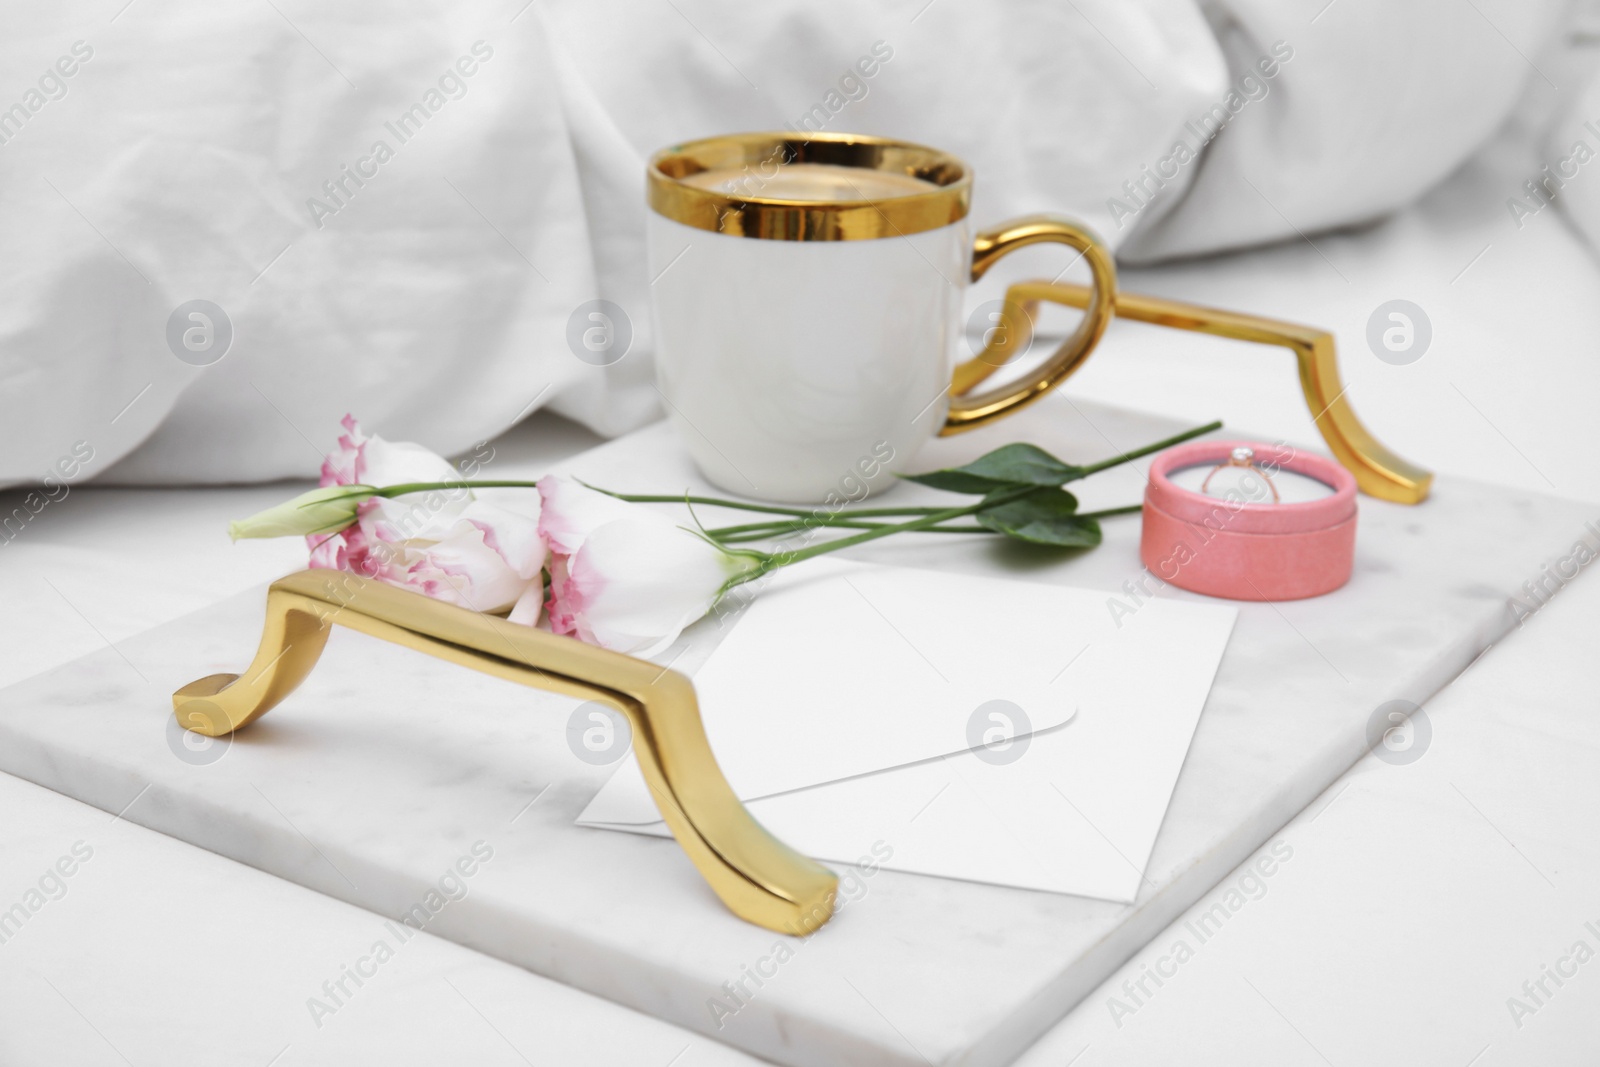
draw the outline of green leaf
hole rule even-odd
[[[936,488],[963,493],[985,494],[997,489],[1030,485],[1045,487],[1055,487],[1084,476],[1084,468],[1066,464],[1033,444],[1015,443],[1003,446],[966,465],[922,474],[901,476],[908,480]]]
[[[1077,501],[1069,492],[1053,488],[1043,488],[1038,491],[975,513],[975,520],[985,528],[1022,541],[1059,547],[1090,548],[1100,544],[1103,537],[1097,520],[1076,514]]]

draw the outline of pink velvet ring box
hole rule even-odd
[[[1151,464],[1143,508],[1141,560],[1159,579],[1195,593],[1238,600],[1263,601],[1293,600],[1322,595],[1344,586],[1352,573],[1357,522],[1356,484],[1352,474],[1331,460],[1283,446],[1244,441],[1207,441],[1190,442],[1160,453]],[[1192,467],[1226,464],[1236,447],[1254,450],[1254,464],[1269,476],[1277,470],[1291,471],[1329,486],[1332,494],[1310,500],[1279,503],[1248,500],[1239,490],[1213,497],[1175,485],[1168,475]]]

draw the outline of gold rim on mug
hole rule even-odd
[[[820,241],[864,240],[908,235],[941,228],[965,218],[970,207],[971,170],[957,157],[930,147],[870,135],[820,133],[758,133],[725,135],[689,142],[662,150],[651,158],[648,169],[649,205],[657,214],[682,224],[711,232],[773,240]],[[919,179],[933,186],[928,192],[887,198],[832,201],[761,197],[760,192],[782,166],[794,163],[813,163],[894,173]],[[688,184],[683,180],[708,170],[737,170],[737,193],[728,193]]]

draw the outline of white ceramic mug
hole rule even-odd
[[[972,179],[970,168],[946,152],[888,139],[853,135],[768,133],[723,136],[676,146],[657,153],[649,163],[649,251],[658,389],[690,453],[709,480],[730,493],[792,504],[859,498],[890,481],[930,436],[981,426],[1040,398],[1078,365],[1103,333],[1114,303],[1115,271],[1109,251],[1085,228],[1054,216],[1027,216],[972,237],[967,219]],[[1021,329],[993,338],[978,358],[960,368],[953,386],[964,287],[1011,250],[1046,240],[1079,248],[1093,275],[1094,295],[1075,334],[1049,360],[1019,382],[975,395],[961,395],[1013,356]]]

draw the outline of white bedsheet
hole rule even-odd
[[[1044,208],[1078,215],[1138,261],[1270,241],[1376,217],[1410,202],[1473,154],[1542,75],[1533,62],[1562,31],[1562,0],[1336,0],[1333,4],[1259,0],[961,4],[920,0],[870,10],[838,0],[808,4],[508,2],[225,5],[136,1],[119,9],[70,3],[0,14],[0,293],[0,484],[38,480],[83,445],[94,454],[73,476],[139,483],[249,481],[310,473],[346,410],[386,435],[456,454],[546,404],[610,435],[655,416],[642,236],[642,163],[651,149],[697,135],[795,124],[902,136],[953,149],[977,168],[976,222]],[[632,321],[634,350],[611,368],[588,367],[566,348],[567,317],[596,296],[618,303]],[[213,366],[191,367],[168,351],[166,322],[177,305],[199,297],[221,305],[235,330],[231,351]],[[1211,108],[1237,111],[1201,160],[1163,165]],[[1177,171],[1146,205],[1122,183],[1145,182],[1144,167]],[[849,72],[875,46],[892,54],[869,80]],[[1043,257],[1016,265],[1016,272],[1060,269]],[[1278,73],[1265,79],[1256,63],[1275,56]],[[417,104],[411,130],[390,129]]]

